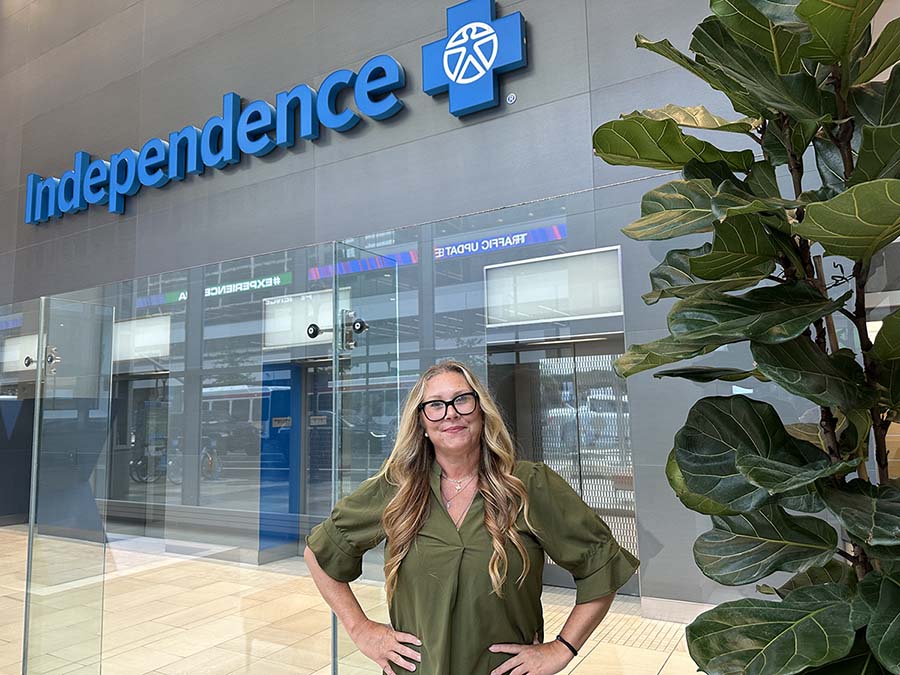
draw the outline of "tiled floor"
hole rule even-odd
[[[50,675],[97,675],[101,632],[103,675],[247,675],[330,674],[331,615],[298,560],[260,568],[161,553],[159,540],[125,539],[108,546],[104,561],[99,546],[42,539],[33,570],[33,578],[54,578],[53,585],[36,583],[32,614],[31,663],[28,672]],[[563,672],[569,675],[686,675],[697,671],[684,650],[681,624],[641,619],[635,599],[621,598],[576,660]],[[25,574],[25,531],[19,527],[0,528],[0,675],[21,674],[23,593]],[[548,588],[544,596],[547,635],[554,635],[564,621],[574,596],[568,591]],[[342,675],[359,675],[379,672],[343,637],[338,646]],[[353,587],[369,617],[386,620],[383,592],[379,586],[361,583]],[[98,582],[105,564],[106,583],[102,588]],[[98,626],[101,606],[103,626]]]

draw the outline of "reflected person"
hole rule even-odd
[[[395,446],[381,471],[336,505],[330,516],[308,536],[305,558],[314,581],[360,651],[390,675],[416,670],[427,675],[550,675],[564,670],[606,615],[616,591],[631,577],[639,562],[616,542],[607,526],[560,476],[543,464],[516,460],[512,438],[490,393],[463,363],[448,361],[434,365],[418,378],[404,405]],[[541,596],[545,554],[574,575],[577,601],[558,637],[545,642]],[[363,554],[386,539],[384,572],[391,624],[386,626],[366,618],[348,583],[361,575]]]

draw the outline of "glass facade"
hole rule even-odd
[[[390,451],[403,398],[420,372],[439,359],[466,360],[490,385],[502,407],[523,458],[545,462],[567,480],[611,527],[619,542],[642,558],[648,581],[636,576],[621,592],[674,598],[692,579],[677,569],[662,575],[687,531],[706,529],[700,518],[667,505],[665,487],[659,488],[670,423],[701,395],[751,393],[776,405],[786,421],[812,421],[803,403],[764,383],[663,383],[642,375],[626,382],[614,375],[613,362],[632,343],[652,339],[644,325],[648,310],[635,300],[646,288],[647,265],[628,241],[610,237],[611,223],[626,225],[635,207],[612,190],[597,190],[336,242],[238,259],[116,283],[4,308],[0,312],[0,405],[24,438],[33,419],[36,433],[29,551],[28,662],[66,651],[42,617],[66,602],[80,606],[79,635],[100,654],[105,607],[115,607],[122,599],[104,596],[104,582],[125,567],[120,552],[149,550],[182,558],[260,565],[299,565],[305,535],[327,515],[333,503],[378,470]],[[878,259],[869,304],[885,315],[900,305],[900,282],[889,263],[895,244]],[[382,550],[373,550],[365,560],[363,577],[383,612]],[[353,643],[332,623],[333,663],[355,663]],[[747,353],[730,345],[707,358],[710,365],[746,365]],[[571,576],[548,564],[544,583],[568,587]],[[658,176],[633,185],[636,196],[660,181]],[[641,270],[623,270],[623,260],[640,260]],[[897,439],[892,439],[892,461],[900,461]],[[678,545],[666,541],[667,527],[681,540]],[[666,250],[651,248],[650,257],[660,261]]]
[[[378,470],[391,449],[401,401],[421,370],[444,357],[465,360],[495,389],[525,458],[546,462],[567,479],[611,525],[622,544],[638,553],[627,386],[613,375],[612,362],[624,350],[622,285],[619,246],[603,246],[595,225],[594,194],[586,193],[339,242],[249,257],[87,289],[40,301],[30,312],[8,307],[4,326],[4,388],[20,399],[39,388],[35,466],[37,516],[31,527],[28,644],[30,663],[61,649],[41,626],[42,588],[82,580],[97,594],[91,619],[83,624],[100,646],[106,550],[148,541],[168,554],[258,564],[294,558],[302,552],[304,536],[327,515],[333,502]],[[80,548],[69,556],[93,562],[78,567],[81,577],[61,579],[45,559],[62,542]],[[58,460],[86,443],[93,449],[90,457],[78,450],[71,484],[59,485]],[[84,530],[55,531],[44,513],[66,512]],[[364,577],[379,582],[384,552],[375,549],[366,559]],[[22,354],[28,350],[56,355],[21,370]],[[571,577],[550,565],[546,583],[571,586]],[[334,650],[352,652],[347,636],[335,630]],[[25,374],[31,390],[15,384]],[[638,594],[636,578],[624,592]]]

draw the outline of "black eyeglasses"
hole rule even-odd
[[[478,399],[478,394],[473,391],[460,394],[448,401],[438,400],[431,400],[421,403],[418,407],[428,420],[435,422],[443,420],[447,416],[448,406],[452,406],[459,415],[468,415],[475,411]]]

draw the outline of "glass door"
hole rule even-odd
[[[628,392],[625,381],[615,375],[612,362],[625,350],[623,334],[609,334],[551,345],[520,343],[492,347],[488,354],[489,381],[512,427],[523,459],[543,462],[563,477],[609,526],[617,542],[637,555],[637,538]],[[575,586],[571,575],[548,560],[543,582],[556,586]],[[639,596],[638,579],[635,575],[619,593]]]
[[[350,493],[363,481],[378,472],[391,451],[399,419],[400,398],[398,308],[398,278],[396,262],[391,258],[364,250],[338,241],[335,245],[334,306],[334,346],[332,363],[334,400],[332,497],[334,501]],[[370,618],[382,622],[389,622],[387,603],[383,589],[383,548],[379,547],[369,552],[363,563],[363,580],[374,583],[369,587],[358,589],[357,593]],[[380,669],[363,657],[333,617],[333,672],[380,673]]]
[[[36,368],[35,413],[25,607],[24,673],[63,672],[79,667],[78,673],[100,673],[104,574],[106,547],[106,514],[98,499],[105,496],[109,452],[112,355],[114,311],[111,307],[54,298],[41,299],[38,335],[22,358],[23,366]]]

